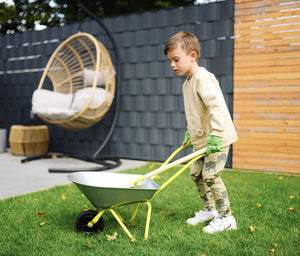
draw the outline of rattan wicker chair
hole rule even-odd
[[[61,43],[51,56],[45,68],[39,84],[38,89],[34,92],[32,100],[32,112],[45,121],[70,130],[80,130],[93,125],[101,120],[109,109],[113,100],[115,92],[115,71],[109,54],[106,48],[95,37],[88,33],[78,32]]]

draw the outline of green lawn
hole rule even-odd
[[[74,224],[79,213],[86,209],[94,209],[90,203],[74,184],[66,186],[59,186],[51,189],[4,200],[0,200],[0,255],[23,255],[153,255],[250,255],[299,255],[299,244],[300,176],[283,175],[235,170],[226,170],[222,176],[228,190],[233,212],[238,225],[238,231],[228,231],[215,234],[204,234],[201,230],[204,224],[194,227],[186,225],[185,220],[201,208],[200,199],[187,171],[163,190],[151,201],[152,207],[152,213],[148,240],[143,239],[146,215],[146,206],[142,205],[135,220],[131,223],[125,223],[137,241],[131,243],[128,237],[109,212],[104,212],[104,232],[91,236],[76,233]],[[124,171],[128,173],[146,173],[160,166],[156,164],[150,163],[143,167]],[[160,175],[156,182],[161,184],[179,168],[174,168]],[[123,217],[130,216],[133,204],[118,208]],[[119,233],[113,241],[108,241],[106,235],[113,235],[115,231]]]

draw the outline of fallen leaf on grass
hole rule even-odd
[[[37,212],[35,213],[39,216],[43,216],[46,215],[46,212]]]
[[[129,223],[128,226],[134,228],[136,227],[136,224],[134,223]]]
[[[282,180],[283,178],[283,176],[281,176],[276,178],[279,180]]]
[[[167,211],[166,210],[162,210],[159,212],[164,213],[166,213],[168,216],[172,216],[176,214],[174,213],[167,213]]]
[[[262,204],[258,203],[256,204],[257,208],[260,208],[262,206],[260,205]]]
[[[289,209],[293,214],[295,211],[295,209],[293,208],[289,208]]]
[[[67,199],[66,198],[64,194],[61,194],[62,201],[63,200]]]
[[[270,249],[270,255],[274,255],[275,251],[275,248],[271,248],[273,249]]]
[[[277,243],[273,243],[273,244],[276,248],[278,246]]]
[[[291,199],[289,200],[292,200],[296,197],[293,195],[292,194],[289,198]]]
[[[113,235],[106,235],[108,241],[112,241],[115,240],[118,234],[116,231],[115,231]]]
[[[156,180],[158,180],[162,177],[160,176],[159,176],[158,174],[154,176]]]
[[[20,204],[20,200],[18,198],[17,203],[18,204]]]
[[[155,163],[153,163],[149,165],[148,168],[151,169],[155,166]]]
[[[93,244],[91,240],[89,238],[87,241],[87,246],[88,248],[92,248],[93,246]]]
[[[252,226],[250,226],[250,231],[254,233],[255,232],[255,228]]]
[[[48,222],[46,221],[45,221],[41,223],[40,224],[41,228],[42,227]]]

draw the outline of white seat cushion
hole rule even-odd
[[[90,98],[92,92],[92,88],[90,86],[89,88],[85,88],[78,91],[74,94],[67,94],[56,92],[51,91],[43,89],[37,90],[33,93],[32,102],[32,112],[42,118],[53,120],[62,120],[67,119],[75,115],[79,112],[85,107],[87,103]],[[112,99],[113,95],[102,88],[96,88],[91,102],[89,106],[92,107],[98,107],[100,104],[100,112],[104,110]]]
[[[86,105],[91,95],[93,89],[90,86],[89,88],[85,88],[80,90],[75,93],[75,96],[72,104],[71,109],[78,112],[83,109]],[[106,97],[105,99],[106,91],[106,90],[102,88],[96,88],[94,94],[94,95],[90,104],[89,107],[96,107],[103,103],[104,99],[106,104],[103,104],[104,107],[106,107],[108,102],[112,99],[112,94],[108,92]]]
[[[33,112],[41,118],[43,118],[51,120],[64,120],[72,117],[77,113],[73,110],[69,109],[49,108],[39,108],[37,112]]]
[[[61,120],[69,118],[73,116],[76,112],[70,108],[73,100],[73,94],[69,94],[61,93],[43,89],[39,89],[34,91],[32,99],[32,112],[42,118],[54,120]]]

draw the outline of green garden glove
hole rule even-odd
[[[206,156],[209,156],[210,153],[222,152],[224,151],[223,146],[222,137],[216,136],[211,134],[211,132],[209,132],[209,135],[207,141],[206,152]]]
[[[190,140],[190,136],[189,131],[186,131],[185,133],[185,137],[183,142],[182,145],[184,145]],[[192,147],[192,145],[190,141],[186,147],[188,148]]]

